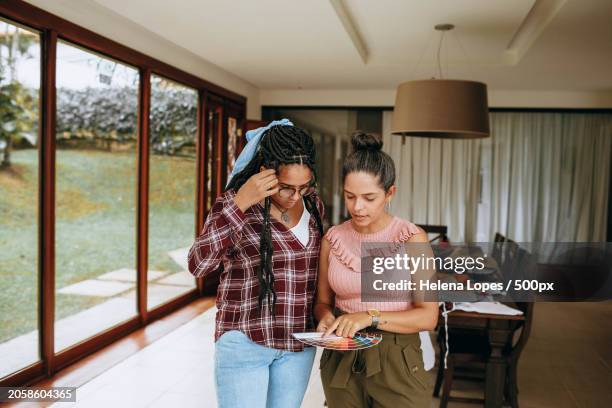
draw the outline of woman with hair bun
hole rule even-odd
[[[358,330],[381,332],[383,339],[377,346],[362,350],[344,351],[325,349],[320,361],[321,377],[328,407],[430,407],[432,388],[424,367],[419,332],[434,329],[437,323],[438,307],[437,302],[425,302],[421,296],[384,298],[376,302],[366,302],[361,300],[361,244],[365,242],[385,242],[402,243],[408,252],[410,244],[419,243],[420,248],[430,252],[426,233],[411,222],[392,216],[386,210],[396,192],[394,163],[390,156],[381,151],[382,141],[370,134],[358,133],[352,137],[353,152],[344,160],[342,173],[345,203],[352,219],[329,229],[322,241],[316,302],[314,308],[315,318],[318,322],[317,331],[352,338]],[[429,278],[430,271],[419,271],[418,278]]]
[[[309,134],[285,119],[247,133],[248,143],[237,160],[225,193],[217,199],[209,213],[202,231],[190,250],[188,257],[189,270],[195,277],[205,277],[223,265],[216,301],[217,309],[215,331],[215,375],[218,406],[222,408],[245,407],[299,408],[306,390],[315,354],[314,348],[307,347],[292,337],[292,333],[313,330],[312,307],[315,294],[320,245],[322,234],[323,204],[314,190],[315,180],[315,146]]]

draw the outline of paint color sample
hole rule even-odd
[[[340,337],[335,335],[323,337],[323,333],[319,332],[307,332],[305,333],[294,333],[293,336],[300,341],[309,345],[328,349],[341,350],[353,350],[369,348],[378,344],[382,341],[382,334],[357,333],[353,338]]]

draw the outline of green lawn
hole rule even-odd
[[[121,268],[135,268],[135,254],[136,158],[134,152],[109,153],[100,150],[58,150],[56,161],[56,289]],[[37,328],[38,198],[38,154],[36,150],[13,151],[11,168],[0,170],[0,283],[2,290],[0,297],[0,342]],[[181,270],[166,253],[171,250],[192,245],[194,231],[195,160],[191,159],[153,155],[150,164],[149,269],[177,272]],[[56,319],[60,319],[108,299],[102,298],[66,295],[56,295]]]

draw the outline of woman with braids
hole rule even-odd
[[[357,331],[377,331],[383,335],[382,343],[368,349],[349,351],[324,350],[320,361],[321,377],[328,407],[383,407],[430,407],[432,391],[423,361],[419,332],[433,329],[437,324],[438,308],[437,302],[426,302],[424,295],[415,292],[398,295],[390,291],[382,292],[375,297],[362,300],[362,281],[361,260],[363,244],[368,242],[382,244],[389,251],[401,251],[415,257],[422,252],[432,256],[426,233],[413,223],[390,215],[385,209],[396,193],[394,164],[390,156],[381,151],[382,142],[372,135],[356,133],[352,140],[354,150],[344,161],[342,173],[345,203],[352,219],[328,230],[322,242],[317,297],[314,311],[318,324],[317,330],[327,335],[334,333],[339,336],[353,337]],[[418,270],[414,280],[428,279],[433,271]]]
[[[315,354],[314,348],[305,346],[292,337],[292,333],[314,330],[312,314],[322,230],[323,204],[314,191],[315,177],[314,167],[315,151],[313,140],[306,132],[285,119],[247,133],[248,143],[237,161],[224,194],[218,198],[209,213],[202,231],[189,252],[188,261],[190,272],[197,277],[205,277],[223,264],[216,300],[215,359],[216,388],[219,407],[273,407],[284,408],[299,407],[307,386]]]

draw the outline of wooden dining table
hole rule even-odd
[[[504,389],[507,364],[503,352],[504,347],[511,341],[511,337],[517,321],[524,321],[524,316],[518,315],[487,314],[469,311],[455,310],[448,313],[448,325],[449,331],[453,329],[476,329],[487,330],[491,352],[486,363],[485,386],[485,407],[490,408],[502,407],[504,399]],[[439,325],[444,325],[444,319],[441,314],[439,321]]]

